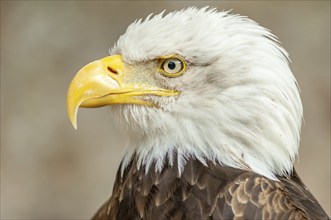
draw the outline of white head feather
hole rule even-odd
[[[181,92],[178,98],[154,97],[162,108],[151,108],[133,105],[115,106],[113,108],[122,124],[126,124],[129,140],[127,153],[124,159],[124,166],[135,151],[139,158],[139,166],[143,164],[149,168],[154,161],[158,172],[162,169],[164,159],[168,157],[172,161],[173,151],[178,153],[178,168],[181,173],[187,157],[192,156],[203,162],[211,160],[226,166],[253,171],[272,179],[276,179],[276,175],[288,175],[293,170],[293,164],[298,152],[303,112],[298,87],[288,65],[288,56],[275,37],[267,30],[248,18],[206,8],[189,8],[165,15],[162,13],[131,24],[111,51],[112,54],[122,54],[124,61],[130,63],[136,63],[171,54],[179,54],[187,60],[188,68],[183,76],[169,80],[170,85]]]

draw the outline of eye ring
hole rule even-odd
[[[183,74],[186,69],[186,63],[184,59],[182,57],[178,56],[170,56],[172,57],[161,58],[159,68],[161,74],[167,77],[174,78],[183,75]]]

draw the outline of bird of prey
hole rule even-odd
[[[328,219],[327,214],[302,182],[292,166],[298,153],[303,112],[297,83],[289,67],[288,55],[275,36],[266,29],[246,17],[208,7],[202,8],[189,7],[180,11],[151,15],[143,20],[138,20],[131,24],[110,51],[110,56],[90,63],[83,67],[73,79],[69,87],[67,97],[67,111],[72,124],[77,128],[76,117],[79,107],[93,107],[109,106],[118,123],[126,133],[128,141],[125,153],[118,170],[111,198],[97,212],[93,219],[117,219],[121,220],[158,219]]]

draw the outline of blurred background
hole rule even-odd
[[[158,13],[165,9],[169,11],[193,5],[198,6],[214,6],[221,10],[227,10],[247,16],[271,30],[281,41],[290,54],[292,62],[291,67],[301,87],[305,119],[302,134],[300,157],[296,164],[297,172],[330,216],[330,1],[154,1],[1,1],[1,219],[89,219],[106,199],[110,197],[115,174],[123,153],[122,148],[125,138],[113,125],[113,120],[107,108],[79,110],[78,131],[74,130],[67,117],[65,103],[67,88],[74,74],[84,65],[93,60],[106,56],[109,49],[130,23],[153,12]]]

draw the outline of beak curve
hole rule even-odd
[[[142,85],[126,84],[123,81],[123,76],[127,75],[128,69],[124,63],[121,55],[112,55],[92,62],[83,67],[75,76],[69,85],[66,102],[67,106],[67,113],[74,128],[77,129],[77,113],[79,107],[93,108],[116,104],[135,104],[149,106],[153,106],[153,103],[141,99],[137,96],[149,95],[168,96],[178,95],[177,91],[163,89],[151,86]]]

